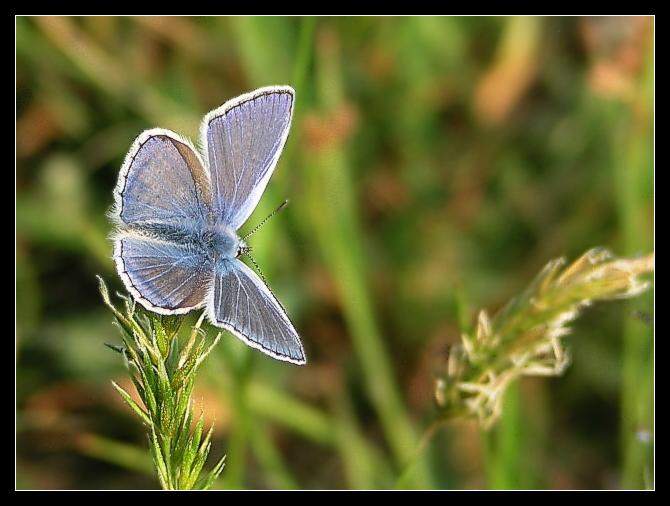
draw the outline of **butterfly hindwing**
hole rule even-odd
[[[266,353],[277,359],[304,365],[306,361],[300,338],[281,305],[260,278],[247,266],[239,260],[228,260],[217,265],[215,272],[207,309],[210,320],[216,325],[226,328],[242,339],[245,343]]]
[[[190,245],[172,243],[141,236],[134,233],[122,233],[115,238],[114,257],[118,271],[128,289],[138,301],[146,308],[162,314],[179,314],[187,312],[202,305],[206,298],[212,279],[212,265],[203,251]]]

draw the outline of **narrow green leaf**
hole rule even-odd
[[[205,438],[202,442],[199,448],[195,459],[193,463],[188,482],[189,489],[193,488],[205,463],[211,447],[211,437],[213,430],[213,426],[211,426]]]
[[[156,432],[152,428],[150,438],[150,444],[154,461],[160,482],[163,489],[171,489],[171,483],[169,479],[168,469],[166,463],[163,458],[161,446],[160,446]]]
[[[173,447],[172,452],[174,460],[182,463],[180,467],[180,472],[183,467],[184,455],[190,438],[192,415],[192,410],[189,405],[189,409],[187,409],[180,425],[178,429],[176,438],[173,439]]]
[[[204,419],[202,414],[201,414],[193,434],[188,439],[183,456],[181,460],[180,481],[179,480],[180,488],[187,489],[192,489],[192,482],[190,478],[191,474],[191,466],[197,455],[198,446],[201,438],[204,424]]]
[[[108,343],[105,342],[104,345],[113,351],[114,351],[124,356],[126,348],[122,346],[115,345]]]
[[[207,473],[205,477],[200,480],[199,481],[194,488],[200,490],[208,490],[216,479],[217,479],[223,470],[225,463],[226,456],[224,455],[211,470]]]
[[[179,348],[179,343],[178,339],[174,338],[170,338],[170,344],[168,353],[165,361],[166,367],[169,377],[173,378],[175,373],[178,369],[178,364],[180,351]]]
[[[149,318],[153,332],[151,331],[152,341],[159,351],[162,357],[167,357],[169,350],[170,342],[162,323],[161,315],[152,313]]]
[[[196,370],[210,353],[214,348],[219,341],[222,336],[222,334],[220,331],[215,338],[210,346],[204,351],[200,353],[195,363],[194,370]]]
[[[123,388],[119,386],[116,382],[112,381],[113,386],[117,390],[124,400],[142,420],[146,425],[151,426],[152,424],[150,419],[148,415],[131,397]]]

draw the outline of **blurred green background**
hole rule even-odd
[[[287,197],[292,204],[251,239],[259,263],[301,334],[309,360],[304,368],[274,361],[226,335],[200,374],[194,400],[216,426],[212,460],[226,452],[228,461],[217,488],[640,488],[653,486],[653,290],[635,300],[598,305],[586,311],[568,339],[574,361],[562,378],[525,378],[512,393],[499,426],[486,437],[472,420],[445,423],[428,441],[426,432],[434,417],[434,378],[445,367],[446,348],[459,340],[459,319],[471,324],[477,308],[495,310],[521,290],[548,260],[565,254],[570,260],[598,244],[622,256],[653,252],[653,18],[633,18],[247,18],[63,18],[16,18],[17,84],[16,292],[17,304],[17,488],[157,488],[143,428],[113,390],[110,380],[129,385],[121,358],[102,344],[120,341],[97,290],[96,274],[102,275],[114,291],[123,289],[111,260],[107,212],[120,165],[134,138],[144,129],[159,126],[196,139],[201,116],[236,95],[264,85],[291,84],[296,90],[296,108],[289,142],[248,229]]]

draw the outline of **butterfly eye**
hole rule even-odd
[[[243,255],[246,255],[252,251],[252,250],[251,246],[246,245],[245,243],[241,242],[238,248],[238,251],[236,256],[239,257]]]

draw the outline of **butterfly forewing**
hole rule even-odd
[[[122,223],[127,225],[140,224],[144,222],[176,223],[185,221],[207,221],[210,212],[211,194],[209,178],[198,156],[190,146],[175,134],[166,130],[154,129],[143,133],[135,142],[123,166],[115,192],[115,214]]]
[[[202,134],[207,150],[213,193],[213,208],[217,217],[236,230],[246,221],[256,206],[272,174],[287,137],[291,121],[294,95],[291,87],[272,87],[239,97],[207,115],[204,122]]]
[[[217,265],[209,301],[208,312],[210,320],[215,324],[229,329],[249,345],[259,349],[275,358],[299,364],[305,363],[305,355],[297,333],[281,305],[263,282],[252,270],[239,260],[230,260]]]
[[[210,286],[213,272],[212,265],[204,252],[188,244],[177,244],[140,236],[129,233],[121,233],[115,243],[115,257],[118,271],[130,292],[146,307],[160,313],[169,314],[184,313],[203,304]]]

